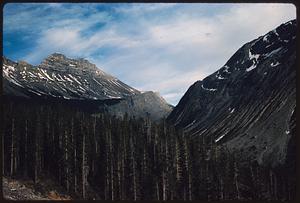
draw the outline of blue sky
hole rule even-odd
[[[175,4],[157,3],[152,4],[146,3],[120,3],[116,4],[108,3],[12,3],[5,5],[3,15],[3,52],[5,56],[15,61],[24,60],[36,65],[49,55],[55,52],[60,52],[71,58],[83,57],[94,63],[101,69],[133,87],[143,91],[152,90],[160,93],[169,103],[176,105],[186,91],[195,81],[200,80],[222,67],[234,52],[245,43],[262,35],[273,29],[282,23],[296,18],[296,8],[291,4],[229,4],[179,3]]]

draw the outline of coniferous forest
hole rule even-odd
[[[101,113],[94,113],[83,111],[79,108],[69,107],[63,104],[48,104],[7,100],[3,105],[2,144],[3,172],[4,176],[15,178],[28,178],[38,183],[41,176],[52,176],[74,199],[129,200],[229,200],[235,199],[248,200],[292,200],[295,195],[295,164],[292,160],[287,166],[274,168],[261,166],[256,163],[242,159],[242,153],[231,153],[226,147],[216,146],[212,140],[198,136],[191,136],[178,129],[174,128],[163,120],[155,123],[147,119],[134,119],[126,116],[122,119]]]

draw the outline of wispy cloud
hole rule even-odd
[[[176,104],[190,85],[220,68],[238,48],[248,41],[264,34],[284,22],[296,18],[296,8],[290,4],[166,4],[162,3],[154,4],[51,4],[12,4],[4,7],[4,53],[13,58],[24,59],[36,64],[53,52],[61,52],[70,57],[84,57],[95,63],[103,70],[117,77],[126,83],[141,90],[148,90],[159,91],[168,102]],[[22,45],[28,48],[23,51],[17,49]],[[16,44],[14,39],[18,39],[19,44]]]

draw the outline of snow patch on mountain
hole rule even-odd
[[[253,64],[245,70],[248,72],[254,70],[257,66],[254,61]]]
[[[272,68],[273,67],[280,65],[280,63],[278,62],[275,63],[273,62],[270,64]]]
[[[265,55],[267,57],[269,57],[273,55],[278,53],[279,52],[284,48],[282,47],[280,47],[270,52]]]
[[[204,90],[211,91],[217,91],[217,89],[211,88],[205,88],[202,83],[201,86]]]
[[[215,143],[219,142],[221,139],[225,137],[226,134],[227,136],[227,132],[225,133],[216,139],[215,138]]]

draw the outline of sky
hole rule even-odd
[[[32,64],[37,65],[49,55],[55,52],[61,53],[71,58],[85,58],[102,70],[116,77],[127,84],[141,91],[152,91],[159,92],[169,104],[176,105],[187,90],[193,83],[206,77],[222,67],[233,54],[244,44],[268,32],[283,23],[296,18],[296,7],[292,4],[261,4],[229,4],[185,3],[37,3],[8,3],[3,10],[3,55],[15,61],[24,60]]]

